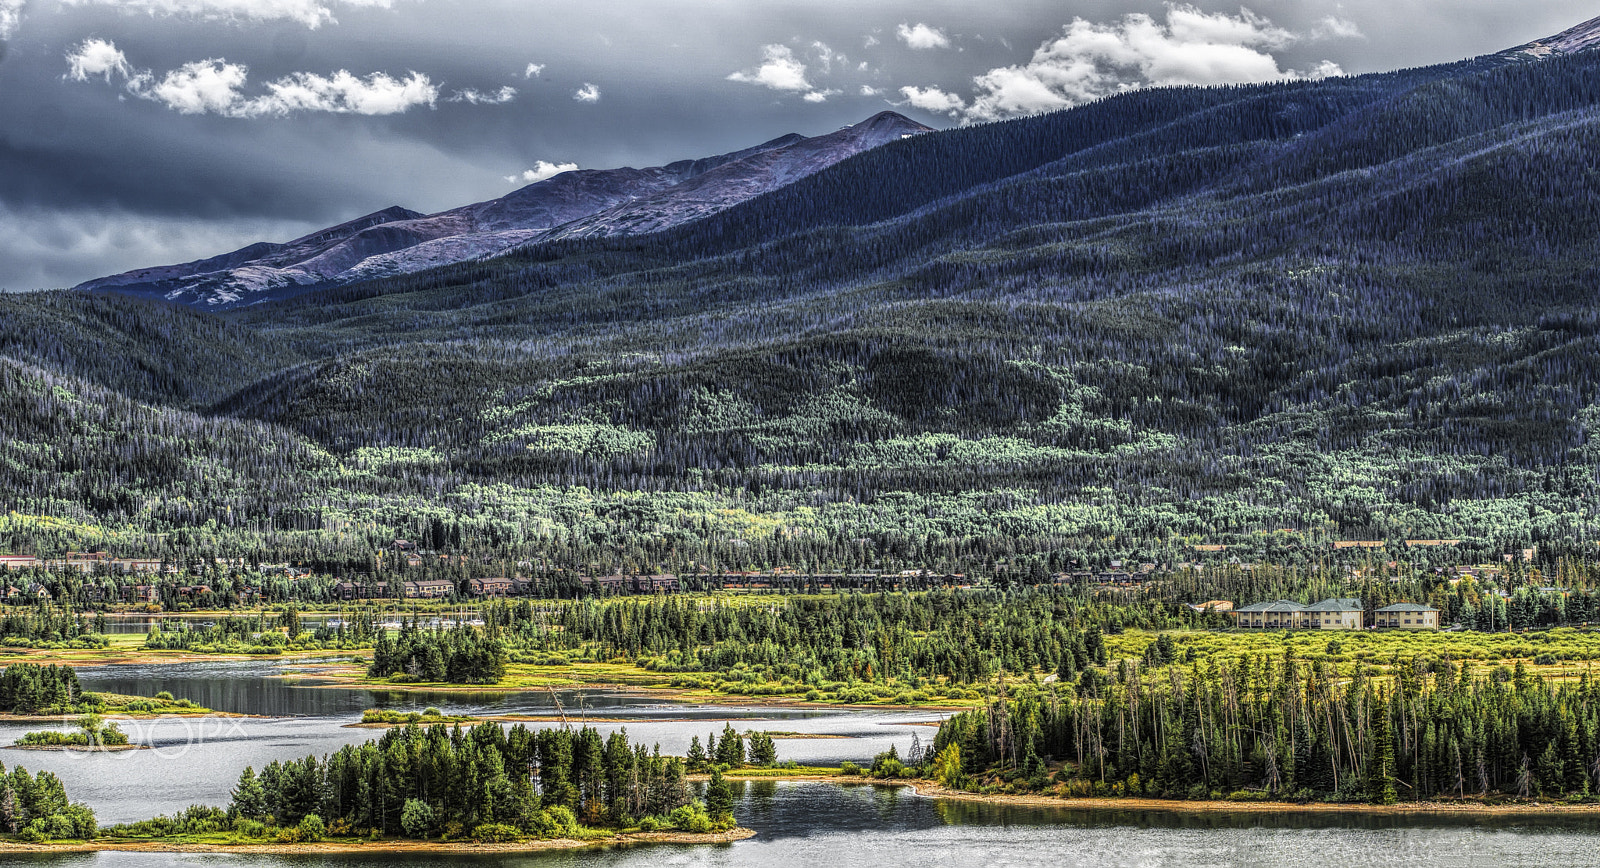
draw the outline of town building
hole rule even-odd
[[[502,597],[510,595],[514,592],[514,580],[507,577],[494,577],[492,578],[479,578],[471,579],[468,583],[469,590],[472,595],[482,597]]]
[[[1305,608],[1302,604],[1288,600],[1276,600],[1276,601],[1257,603],[1239,608],[1234,611],[1237,627],[1244,629],[1299,629],[1301,613]]]
[[[406,581],[403,586],[405,597],[410,598],[439,598],[451,596],[456,592],[456,586],[454,582],[449,580],[421,580],[419,581]]]
[[[1433,607],[1414,603],[1399,603],[1376,610],[1373,627],[1383,629],[1422,630],[1439,628],[1439,611]]]
[[[1236,609],[1233,613],[1238,628],[1245,629],[1307,629],[1330,630],[1361,630],[1364,625],[1364,608],[1361,600],[1354,598],[1333,598],[1306,606],[1290,600],[1279,600],[1253,604]]]
[[[1332,598],[1309,606],[1301,611],[1302,628],[1334,630],[1360,630],[1363,626],[1364,607],[1361,600],[1356,598]]]

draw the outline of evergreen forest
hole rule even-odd
[[[638,574],[788,568],[804,573],[917,570],[1013,581],[1124,560],[1178,563],[1198,545],[1230,545],[1229,556],[1308,568],[1328,560],[1333,540],[1456,539],[1462,559],[1535,549],[1540,567],[1595,560],[1600,477],[1600,313],[1594,294],[1600,257],[1600,54],[1583,52],[1537,60],[1510,55],[1382,74],[1243,86],[1135,91],[1052,114],[922,135],[882,146],[731,210],[651,236],[553,241],[492,259],[214,313],[120,295],[55,292],[0,297],[0,550],[49,558],[88,549],[179,564],[292,562],[328,577]],[[398,538],[450,557],[413,567],[390,548]]]

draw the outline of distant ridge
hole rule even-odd
[[[396,206],[284,243],[256,243],[230,253],[182,264],[140,269],[82,283],[78,290],[107,290],[169,300],[206,309],[221,309],[299,294],[313,288],[410,273],[499,254],[525,244],[557,238],[583,238],[641,234],[680,225],[723,210],[806,177],[864,151],[931,129],[893,112],[882,112],[860,123],[815,138],[791,134],[737,152],[643,169],[575,170],[523,187],[501,198],[427,215]]]

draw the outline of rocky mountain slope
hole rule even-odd
[[[1570,54],[1595,48],[1600,45],[1600,16],[1550,37],[1532,42],[1514,49],[1509,53],[1537,59],[1563,54]]]
[[[813,138],[792,134],[741,151],[659,167],[569,171],[498,198],[426,216],[397,206],[282,244],[258,243],[224,255],[183,264],[142,269],[83,283],[77,290],[103,290],[157,297],[209,309],[223,309],[297,294],[310,288],[412,273],[444,265],[496,255],[530,242],[569,237],[607,237],[650,232],[690,222],[782,187],[876,146],[930,130],[894,112],[884,112],[856,125]]]

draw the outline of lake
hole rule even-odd
[[[1240,866],[1520,866],[1550,868],[1593,864],[1600,845],[1600,816],[1493,817],[1209,813],[1196,816],[1164,811],[1102,813],[930,799],[899,788],[796,782],[739,784],[737,814],[758,836],[735,844],[704,847],[662,846],[478,857],[398,856],[281,857],[123,853],[0,858],[0,866],[316,866],[444,866],[650,866],[803,866],[893,868],[900,866],[1073,866],[1213,868]],[[195,802],[224,805],[242,767],[330,751],[377,736],[380,731],[344,727],[372,704],[370,691],[294,686],[269,676],[282,669],[275,661],[106,667],[81,672],[87,687],[150,695],[163,688],[221,710],[253,712],[283,700],[298,716],[271,719],[167,720],[127,726],[134,739],[155,749],[97,756],[0,751],[0,760],[58,774],[75,800],[87,801],[106,824],[173,812]],[[578,713],[623,719],[625,723],[595,723],[602,731],[625,725],[631,735],[676,753],[729,718],[741,729],[783,730],[815,737],[779,740],[780,756],[806,762],[863,760],[895,743],[904,751],[913,736],[929,738],[931,713],[710,707],[672,704],[618,693],[590,691]],[[462,694],[394,698],[393,708],[434,704],[461,711],[551,711],[551,696]],[[0,744],[31,727],[0,726]],[[575,693],[561,700],[570,710],[580,708]]]

